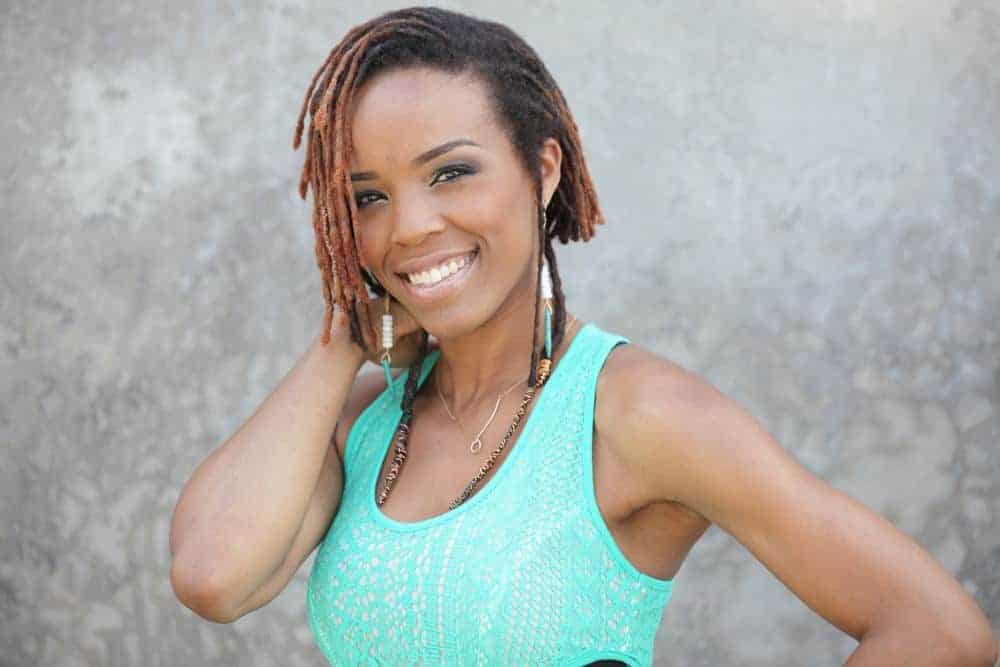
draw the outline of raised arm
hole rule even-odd
[[[993,667],[998,648],[987,618],[958,582],[911,538],[873,511],[804,469],[748,412],[697,375],[632,345],[626,359],[616,364],[616,389],[601,410],[617,427],[609,430],[647,496],[681,503],[731,534],[813,611],[860,642],[846,665],[910,666],[977,665]]]
[[[343,329],[324,348],[316,337],[302,358],[244,424],[197,467],[179,497],[170,526],[171,582],[178,600],[207,619],[224,622],[234,619],[240,607],[285,565],[303,524],[314,533],[318,522],[328,521],[339,501],[341,482],[339,458],[331,449],[331,436],[358,371],[365,359],[362,350],[351,342]],[[313,497],[322,474],[324,483],[320,495]],[[311,502],[317,507],[306,517]]]

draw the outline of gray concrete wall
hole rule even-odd
[[[701,373],[752,411],[806,467],[886,516],[922,544],[972,593],[1000,631],[1000,21],[1000,6],[992,0],[834,0],[661,3],[531,2],[448,2],[448,6],[507,22],[535,45],[559,80],[576,115],[609,223],[585,246],[560,248],[568,299],[574,311]],[[5,97],[0,122],[0,528],[0,665],[321,665],[305,618],[305,581],[312,559],[274,603],[228,627],[201,620],[174,601],[168,580],[168,520],[181,486],[198,462],[249,415],[300,355],[320,320],[322,304],[307,205],[294,194],[303,154],[290,151],[292,128],[308,78],[348,27],[396,3],[269,3],[248,9],[218,2],[6,2],[0,10],[0,71]],[[839,665],[857,644],[807,608],[733,539],[713,526],[681,570],[655,646],[657,665]]]

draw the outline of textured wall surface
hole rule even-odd
[[[994,0],[787,0],[605,3],[510,0],[446,5],[508,23],[538,49],[563,87],[577,119],[608,221],[590,244],[559,248],[570,309],[704,375],[751,411],[805,467],[882,514],[928,549],[974,596],[1000,631],[1000,7]],[[309,77],[349,25],[398,4],[370,1],[364,11],[338,3],[223,3],[93,2],[5,2],[0,10],[0,72],[5,92],[0,131],[0,665],[321,665],[305,617],[305,583],[312,557],[276,601],[229,626],[205,622],[175,601],[169,583],[168,520],[181,487],[196,465],[249,415],[302,353],[321,319],[322,301],[307,205],[294,193],[303,154],[291,152],[292,127]],[[657,665],[839,665],[857,643],[813,613],[730,536],[713,526],[687,559],[657,638]]]

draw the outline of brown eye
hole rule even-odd
[[[438,171],[432,183],[447,182],[466,174],[474,173],[475,170],[471,167],[467,165],[449,165]]]
[[[356,206],[360,209],[377,200],[381,195],[380,193],[369,191],[356,194],[355,199]]]

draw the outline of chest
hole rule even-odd
[[[477,493],[456,509],[447,509],[451,493],[423,494],[417,481],[433,488],[443,483],[434,465],[413,466],[399,477],[399,486],[382,507],[375,506],[376,470],[384,474],[387,465],[380,452],[347,476],[342,504],[318,552],[308,587],[310,623],[321,647],[334,664],[358,664],[359,656],[372,655],[385,664],[411,664],[417,656],[428,664],[499,664],[524,664],[541,664],[537,656],[548,656],[552,665],[582,665],[596,647],[629,658],[628,664],[649,664],[648,651],[670,592],[669,585],[645,580],[620,563],[594,519],[584,493],[577,439],[541,427],[521,433]],[[401,483],[409,473],[410,488]]]

